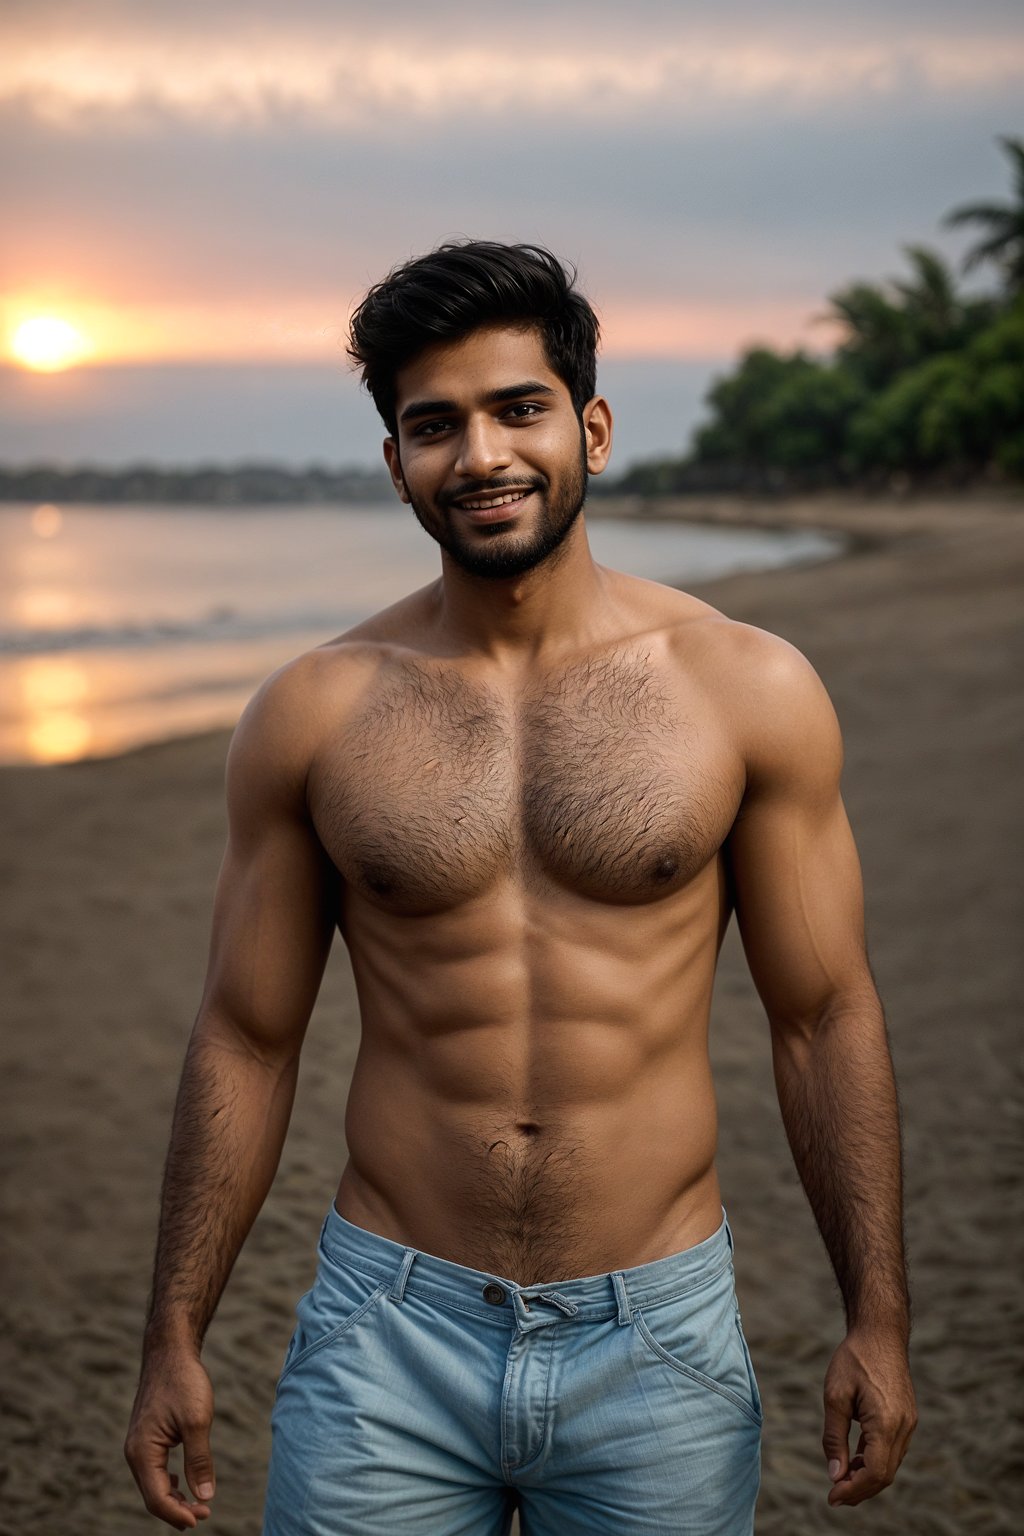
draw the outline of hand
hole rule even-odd
[[[190,1530],[209,1516],[215,1481],[209,1439],[213,1415],[213,1394],[210,1379],[196,1352],[179,1345],[165,1346],[146,1355],[124,1450],[148,1511],[179,1530]],[[185,1477],[196,1502],[190,1503],[178,1486],[178,1477],[168,1471],[169,1452],[179,1443],[183,1444]]]
[[[829,1505],[855,1505],[879,1493],[893,1481],[918,1420],[904,1339],[863,1327],[850,1330],[832,1358],[825,1379],[824,1399],[825,1405],[823,1446],[833,1487],[827,1496]],[[853,1419],[859,1422],[861,1431],[854,1456],[849,1455],[849,1433]]]

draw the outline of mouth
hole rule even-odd
[[[507,491],[487,496],[480,495],[463,499],[452,503],[455,509],[474,523],[490,523],[507,521],[516,516],[532,493],[532,487],[517,490]]]

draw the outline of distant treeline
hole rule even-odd
[[[831,295],[826,319],[839,326],[841,341],[828,358],[758,346],[745,352],[733,372],[715,381],[706,398],[711,419],[697,430],[686,456],[643,462],[591,485],[594,495],[659,495],[695,492],[780,492],[838,486],[966,485],[980,480],[1024,482],[1024,140],[1000,140],[1012,166],[1013,201],[972,203],[952,211],[945,222],[978,226],[983,235],[965,257],[964,270],[987,266],[999,277],[995,291],[983,296],[964,296],[943,257],[921,245],[906,247],[910,277],[881,283],[855,282]],[[394,501],[384,471],[316,466],[298,470],[252,462],[234,467],[162,468],[143,464],[124,469],[0,468],[0,500],[241,505]]]
[[[842,338],[833,355],[825,359],[758,346],[743,354],[734,372],[715,381],[706,399],[711,419],[695,433],[687,456],[638,464],[599,488],[609,494],[675,494],[699,491],[784,491],[835,486],[962,485],[981,480],[1024,481],[1024,140],[1000,140],[1013,166],[1014,200],[1008,203],[975,202],[952,211],[945,222],[980,226],[982,237],[965,258],[964,270],[986,265],[998,274],[998,291],[983,297],[964,297],[943,258],[923,246],[907,247],[911,277],[884,283],[855,282],[831,296],[827,319],[839,324]]]
[[[231,505],[395,502],[394,492],[386,472],[349,467],[334,469],[318,466],[300,469],[254,463],[226,467],[165,468],[145,464],[118,469],[85,467],[63,469],[44,465],[21,468],[0,467],[0,500],[65,503],[129,504],[133,503]]]

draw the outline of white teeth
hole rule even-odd
[[[502,496],[488,500],[468,501],[461,503],[462,507],[467,510],[477,510],[490,509],[503,505],[510,504],[523,498],[526,493],[508,493]]]

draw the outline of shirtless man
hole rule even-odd
[[[151,1311],[126,1454],[150,1511],[181,1530],[210,1514],[212,1393],[199,1348],[233,1263],[272,1182],[287,1128],[303,1037],[336,926],[350,949],[363,1032],[345,1120],[349,1156],[322,1230],[316,1284],[301,1301],[274,1408],[265,1536],[493,1536],[519,1507],[524,1536],[751,1532],[759,1469],[760,1402],[735,1303],[731,1248],[715,1167],[716,1113],[706,1039],[716,957],[733,910],[769,1021],[779,1101],[795,1160],[842,1289],[848,1324],[825,1377],[824,1446],[830,1505],[857,1504],[891,1483],[913,1430],[897,1105],[883,1016],[865,956],[859,865],[839,792],[841,741],[828,696],[807,661],[783,640],[732,621],[696,598],[595,565],[581,514],[588,477],[608,462],[612,417],[595,388],[596,318],[557,259],[537,248],[466,241],[406,264],[369,293],[354,318],[352,349],[389,432],[384,451],[397,493],[441,547],[440,579],[272,675],[242,715],[227,761],[230,838],[217,892],[209,975],[183,1071],[166,1170]],[[167,1472],[168,1451],[181,1441],[191,1501]]]

